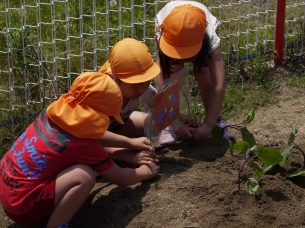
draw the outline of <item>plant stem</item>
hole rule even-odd
[[[305,168],[305,154],[303,150],[302,150],[295,142],[293,147],[299,150],[303,155],[303,168]]]
[[[183,93],[184,96],[186,101],[189,115],[189,118],[191,118],[190,107],[187,96],[183,88],[181,87],[179,87]],[[190,145],[189,145],[191,149],[193,146],[193,141],[191,137],[190,141]]]
[[[248,162],[249,158],[250,158],[249,155],[250,150],[248,149],[246,152],[246,154],[240,167],[239,170],[238,176],[239,190],[240,192],[240,183],[241,181],[240,182],[241,177],[240,179],[241,173],[243,170],[244,165]]]
[[[226,125],[224,128],[230,127],[235,129],[241,131],[241,127],[238,125]]]

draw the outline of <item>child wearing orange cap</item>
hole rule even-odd
[[[105,146],[113,139],[121,142],[122,146],[113,147],[104,147],[112,158],[136,164],[148,164],[152,162],[159,162],[149,140],[144,137],[144,122],[148,115],[143,112],[137,111],[140,104],[144,106],[148,109],[153,105],[153,98],[156,92],[150,81],[155,78],[160,72],[159,66],[155,63],[147,46],[139,41],[132,38],[125,38],[114,45],[108,54],[108,59],[100,69],[99,72],[108,74],[117,84],[121,90],[123,98],[123,106],[120,114],[125,124],[120,123],[114,119],[105,135],[101,138],[101,142]]]
[[[69,93],[63,95],[56,101],[49,105],[15,142],[10,150],[6,152],[0,162],[0,201],[7,216],[17,223],[24,224],[33,224],[49,217],[47,227],[51,228],[58,227],[68,227],[68,223],[87,198],[95,183],[95,176],[94,171],[114,183],[122,186],[131,185],[146,179],[154,177],[159,172],[159,167],[154,162],[135,169],[127,168],[121,168],[115,164],[105,151],[99,140],[107,131],[110,121],[109,117],[116,119],[119,123],[123,123],[120,114],[123,101],[120,89],[113,79],[105,74],[97,72],[93,73],[89,72],[81,75],[74,81]],[[121,143],[113,140],[113,146]]]
[[[193,1],[171,1],[164,6],[156,16],[156,28],[161,30],[157,33],[156,40],[159,46],[159,52],[156,62],[161,68],[161,73],[156,78],[157,89],[161,90],[165,80],[171,77],[184,68],[184,63],[191,62],[194,66],[194,72],[196,80],[201,91],[201,97],[206,113],[203,123],[199,126],[193,126],[187,123],[183,124],[174,131],[169,127],[162,131],[160,139],[160,144],[170,144],[176,142],[176,134],[183,138],[199,140],[206,138],[216,124],[223,128],[226,124],[221,120],[220,113],[224,98],[226,81],[225,76],[225,69],[220,48],[220,40],[215,31],[219,23],[217,19],[213,16],[203,4]],[[234,135],[226,128],[224,133],[224,137],[235,141]]]

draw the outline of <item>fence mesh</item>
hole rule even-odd
[[[115,43],[126,37],[132,37],[143,42],[150,48],[152,55],[156,57],[157,49],[155,42],[155,14],[169,1],[153,0],[81,0],[77,1],[55,0],[3,0],[0,5],[0,122],[2,126],[30,118],[64,93],[68,91],[74,79],[81,73],[87,71],[97,71],[107,58],[108,52]],[[224,0],[206,0],[201,2],[209,8],[212,14],[218,18],[221,23],[218,29],[218,34],[221,39],[221,47],[229,81],[239,77],[240,71],[244,69],[251,69],[252,65],[251,61],[258,61],[259,56],[266,55],[265,61],[273,62],[273,51],[276,20],[276,0],[242,0],[238,1]],[[304,31],[305,0],[286,0],[285,31],[285,46],[284,59],[304,54]]]

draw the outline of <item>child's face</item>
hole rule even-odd
[[[194,56],[190,58],[184,59],[173,59],[171,60],[175,63],[183,64],[189,62],[194,62],[197,56],[197,55]]]
[[[144,92],[149,86],[150,85],[150,81],[149,81],[142,83],[134,84],[130,84],[123,82],[120,80],[118,80],[118,84],[121,90],[123,97],[130,99],[138,99]]]

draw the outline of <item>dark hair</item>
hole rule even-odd
[[[209,37],[208,37],[205,35],[204,37],[202,46],[193,64],[194,64],[194,71],[195,75],[200,72],[204,62],[204,60],[207,56],[210,58],[209,54],[208,56],[209,48]],[[170,78],[171,73],[173,68],[171,67],[170,60],[171,58],[164,54],[160,48],[159,47],[158,56],[159,54],[160,63],[160,67],[162,71],[163,78],[166,80],[166,79]]]

